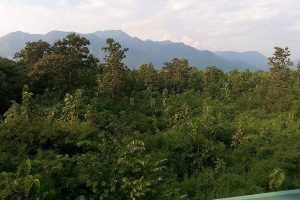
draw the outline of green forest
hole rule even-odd
[[[156,200],[192,200],[211,199],[300,188],[300,64],[296,69],[290,59],[291,54],[288,48],[275,47],[274,53],[269,59],[270,71],[234,70],[226,73],[214,66],[201,70],[189,65],[188,60],[176,58],[165,63],[160,69],[149,62],[133,70],[123,62],[128,49],[111,38],[106,40],[106,46],[101,49],[106,55],[100,60],[90,53],[88,47],[91,43],[82,36],[73,33],[51,45],[43,40],[26,43],[26,47],[16,54],[14,60],[0,59],[0,199],[6,200],[33,199],[46,200],[65,199],[90,200],[94,199],[107,200]]]

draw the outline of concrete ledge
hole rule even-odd
[[[244,196],[242,196],[229,198],[218,199],[221,200],[300,200],[300,189],[296,189],[298,190],[291,190],[278,192],[274,192],[259,194]]]

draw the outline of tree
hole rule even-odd
[[[184,59],[181,59],[175,58],[169,62],[164,63],[164,68],[163,66],[162,71],[167,77],[168,78],[172,80],[178,81],[187,77],[189,72],[191,68],[189,66],[188,60]]]
[[[300,72],[300,61],[297,65],[297,70],[299,74]]]
[[[189,65],[188,60],[184,59],[181,59],[175,58],[169,62],[164,63],[164,66],[161,73],[165,81],[170,85],[166,86],[168,87],[175,92],[182,92],[182,90],[188,86],[187,84],[189,80],[191,74],[190,73],[192,69]]]
[[[275,85],[278,86],[286,85],[287,80],[288,82],[289,74],[290,70],[289,69],[293,64],[293,63],[290,58],[291,53],[288,47],[283,48],[285,49],[279,47],[275,47],[275,52],[274,52],[272,57],[268,58],[270,67],[271,76]]]
[[[27,42],[25,47],[19,52],[15,54],[15,58],[21,63],[29,67],[30,67],[35,63],[37,62],[46,55],[46,54],[51,52],[51,46],[48,42],[41,40],[39,40],[35,42]]]
[[[268,58],[269,62],[269,64],[271,67],[271,72],[274,73],[284,70],[293,65],[293,63],[289,58],[291,54],[289,49],[290,48],[286,47],[284,49],[279,47],[275,47],[275,52],[274,52],[272,57]]]
[[[74,33],[67,35],[64,39],[58,41],[51,47],[52,51],[46,54],[31,67],[30,68],[28,74],[31,80],[31,84],[35,90],[35,91],[40,92],[47,88],[52,89],[57,89],[65,92],[75,88],[80,87],[91,81],[97,67],[98,60],[89,52],[88,45],[90,44],[89,40]]]
[[[125,53],[129,50],[126,48],[122,49],[122,47],[119,43],[114,41],[112,38],[108,38],[106,41],[107,46],[101,49],[104,51],[105,55],[104,59],[105,61],[104,66],[103,75],[99,77],[98,82],[100,88],[100,92],[107,93],[105,94],[110,94],[112,98],[117,99],[120,93],[121,87],[126,77],[126,67],[124,63],[121,61],[126,57]]]
[[[79,69],[83,68],[83,69],[96,67],[96,66],[99,61],[99,60],[94,57],[90,52],[88,46],[89,44],[90,46],[90,41],[87,39],[75,33],[71,33],[61,40],[59,40],[53,44],[53,53],[56,54],[62,55],[69,59],[73,59],[72,68]]]
[[[286,97],[291,95],[287,95],[287,92],[288,88],[292,86],[294,81],[293,78],[293,74],[297,75],[289,68],[293,65],[293,64],[290,58],[291,53],[287,46],[284,48],[276,47],[272,57],[269,58],[270,71],[269,75],[270,77],[270,81],[269,81],[267,94],[265,95],[267,100],[267,109],[269,110],[273,109],[282,110],[286,110],[288,105],[286,102]]]
[[[222,70],[215,67],[209,67],[205,69],[203,77],[204,86],[204,90],[206,94],[207,95],[211,98],[220,98],[223,96],[222,92],[222,88],[224,88],[226,79],[224,72]]]
[[[32,175],[31,174],[31,165],[30,160],[26,160],[26,161],[22,163],[18,166],[18,170],[17,173],[11,173],[1,172],[0,175],[0,198],[3,199],[40,199],[40,179],[39,181],[40,176],[38,174]],[[5,186],[3,190],[1,186]]]
[[[273,191],[278,191],[283,182],[285,178],[284,172],[280,169],[276,168],[277,169],[274,169],[271,173],[269,177],[269,188]]]
[[[144,87],[147,89],[152,90],[157,88],[158,86],[159,80],[159,76],[157,71],[154,67],[152,63],[148,63],[150,64],[145,64],[141,65],[138,71],[138,80],[143,83]]]
[[[8,108],[11,103],[12,100],[19,101],[21,100],[22,92],[22,87],[26,80],[25,71],[16,63],[7,59],[3,58],[0,57],[0,115],[4,113]]]

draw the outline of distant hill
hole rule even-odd
[[[87,34],[80,34],[90,40],[91,44],[89,48],[93,54],[101,59],[103,55],[101,48],[105,46],[105,40],[110,37],[121,43],[122,46],[129,48],[125,62],[130,68],[136,68],[141,64],[151,62],[157,67],[160,68],[164,62],[170,61],[174,58],[184,58],[188,59],[190,64],[200,69],[202,69],[208,66],[216,66],[226,71],[234,69],[244,69],[248,68],[252,70],[267,69],[267,58],[258,52],[246,52],[242,53],[236,52],[213,52],[205,50],[199,50],[190,46],[180,43],[168,41],[162,41],[142,40],[136,37],[132,37],[126,33],[120,30],[108,30],[106,31],[99,31]],[[53,31],[46,34],[31,34],[18,31],[10,33],[4,36],[0,37],[0,56],[12,59],[15,53],[22,49],[27,41],[35,41],[41,39],[46,41],[52,43],[68,35],[71,32]]]
[[[246,68],[250,67],[251,68],[257,68],[263,70],[268,70],[269,66],[268,63],[268,59],[263,55],[255,51],[240,52],[228,51],[218,51],[214,52],[216,55],[224,59],[235,62],[239,62],[241,67]]]

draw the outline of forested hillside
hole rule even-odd
[[[300,188],[300,70],[291,70],[290,49],[276,47],[273,56],[269,58],[270,72],[259,71],[255,72],[234,70],[226,73],[215,67],[209,67],[202,71],[190,66],[188,60],[175,58],[165,63],[162,69],[158,71],[151,63],[143,64],[136,70],[131,70],[122,62],[130,50],[111,39],[106,39],[106,46],[102,50],[106,56],[100,61],[89,52],[88,46],[90,42],[82,36],[71,34],[51,45],[45,41],[29,42],[26,47],[16,54],[16,61],[0,58],[0,199],[43,199],[47,200],[62,199],[100,199],[117,200],[136,199],[189,200],[210,199],[281,190]]]

